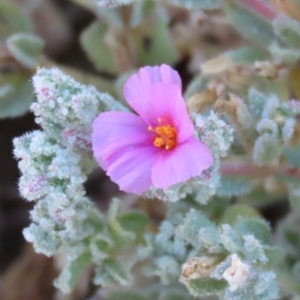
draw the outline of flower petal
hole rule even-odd
[[[213,162],[213,157],[211,152],[204,144],[192,137],[176,147],[171,151],[161,151],[157,156],[152,169],[152,183],[155,187],[164,189],[178,183],[183,182],[193,177],[201,175],[203,171],[211,166]]]
[[[152,105],[151,112],[147,117],[149,123],[153,127],[166,124],[167,125],[172,125],[176,127],[178,133],[177,140],[178,144],[183,142],[194,135],[194,128],[188,114],[185,102],[181,94],[181,90],[178,86],[170,84],[165,84],[157,83],[152,85],[150,89],[150,94],[152,95],[151,104]]]
[[[113,160],[117,159],[116,154],[126,149],[135,147],[137,148],[153,144],[153,135],[147,130],[147,125],[140,117],[130,113],[120,112],[103,112],[93,121],[92,142],[94,156],[103,168],[106,169],[108,164],[110,164]]]
[[[147,117],[152,107],[152,102],[153,98],[151,94],[151,87],[156,83],[177,85],[181,91],[181,80],[177,72],[170,67],[166,65],[160,65],[162,66],[149,67],[149,66],[141,68],[138,72],[130,77],[124,85],[123,92],[124,90],[124,95],[128,103],[134,111],[138,113],[144,120],[147,120]]]
[[[119,185],[120,189],[126,192],[137,194],[141,194],[145,191],[152,185],[151,178],[151,169],[153,165],[155,158],[156,154],[159,150],[152,146],[142,146],[142,147],[123,150],[121,149],[117,159],[107,166],[107,175],[115,182]]]

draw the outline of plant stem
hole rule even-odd
[[[221,164],[220,170],[221,174],[227,175],[240,176],[249,176],[253,177],[260,178],[273,175],[279,175],[288,176],[300,179],[300,170],[294,167],[288,165],[268,166],[264,166],[260,167],[249,163],[233,163],[225,162]]]
[[[241,2],[242,2],[254,11],[265,18],[270,21],[272,21],[276,18],[277,14],[277,12],[271,7],[263,1],[261,0],[241,0]]]

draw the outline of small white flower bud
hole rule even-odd
[[[230,291],[233,292],[239,288],[246,280],[248,276],[249,272],[249,266],[242,262],[237,255],[238,254],[233,254],[231,257],[232,260],[231,265],[229,268],[227,268],[223,274],[223,278],[228,282]]]

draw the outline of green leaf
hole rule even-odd
[[[173,3],[180,6],[184,7],[188,9],[194,9],[211,10],[220,8],[222,3],[221,4],[221,0],[173,0]]]
[[[292,183],[290,182],[286,185],[288,186],[289,194],[289,199],[291,207],[293,212],[299,215],[300,213],[300,189],[299,184],[297,179],[295,183]]]
[[[222,218],[222,222],[225,223],[230,224],[234,224],[237,220],[239,216],[247,218],[250,217],[258,217],[260,216],[258,212],[253,208],[245,204],[236,204],[227,208]]]
[[[1,0],[0,3],[0,36],[5,36],[7,37],[12,34],[18,32],[26,32],[28,33],[33,32],[33,25],[30,20],[22,11],[21,9],[10,0]]]
[[[283,155],[286,161],[291,165],[296,167],[300,167],[300,143],[299,143],[294,147],[288,147],[283,150]]]
[[[270,228],[267,222],[259,218],[239,218],[237,222],[233,227],[243,235],[246,235],[250,234],[254,236],[255,236],[255,238],[264,243],[268,243],[270,238]]]
[[[162,15],[156,12],[152,33],[149,37],[150,43],[149,47],[144,46],[144,37],[138,37],[137,42],[138,43],[137,48],[139,52],[139,56],[141,64],[148,65],[157,65],[165,63],[171,65],[177,60],[178,55],[172,40],[168,29],[168,25],[165,21]]]
[[[131,71],[124,72],[118,76],[116,80],[114,81],[114,85],[115,91],[117,95],[117,99],[126,106],[128,105],[123,93],[123,87],[126,82],[130,76],[137,72],[137,70],[129,70]]]
[[[4,98],[10,94],[10,93],[14,91],[14,86],[10,84],[5,84],[1,86],[0,87],[0,98]],[[1,100],[0,102],[1,104]]]
[[[124,229],[121,225],[118,219],[119,210],[120,202],[115,198],[114,198],[110,206],[108,213],[108,224],[107,222],[109,232],[111,237],[116,244],[117,245],[119,245],[123,247],[130,245],[130,244],[135,238],[134,234],[131,232]]]
[[[41,55],[44,46],[44,42],[38,37],[34,35],[30,34],[22,33],[17,33],[19,34],[14,34],[7,39],[6,43],[8,48],[11,53],[23,66],[34,69],[38,65],[38,61]]]
[[[133,27],[135,27],[142,24],[145,17],[150,11],[152,11],[155,6],[155,2],[151,0],[138,0],[140,1],[136,1],[133,5],[132,12],[130,20],[130,25]]]
[[[124,26],[124,22],[121,11],[120,9],[113,9],[100,6],[96,6],[94,10],[94,11],[98,17],[98,20],[100,20],[108,26],[108,27],[113,28],[121,28]]]
[[[218,234],[217,227],[206,218],[198,212],[192,209],[187,214],[182,225],[180,225],[177,229],[177,231],[183,239],[187,240],[189,243],[194,244],[198,247],[199,241],[199,232],[200,230],[204,232],[204,234],[206,229],[209,229],[209,233],[214,236]]]
[[[156,259],[155,260],[155,267],[152,274],[150,271],[149,275],[156,275],[160,277],[160,280],[162,284],[167,285],[165,284],[170,284],[178,281],[179,276],[181,267],[177,260],[172,256],[168,255],[163,255],[165,256],[161,256]]]
[[[206,75],[200,74],[193,79],[188,86],[186,91],[184,95],[184,98],[187,99],[194,95],[203,91],[206,89],[209,82],[209,77]]]
[[[251,112],[256,118],[260,118],[262,114],[265,104],[268,98],[268,96],[262,93],[254,88],[251,88],[248,93],[248,98],[249,108]]]
[[[117,73],[117,68],[115,62],[114,57],[111,50],[106,43],[107,26],[103,23],[98,22],[94,22],[81,34],[80,41],[82,46],[89,58],[93,63],[97,69],[113,74]]]
[[[259,166],[266,165],[276,165],[278,162],[283,149],[283,144],[281,140],[275,135],[267,133],[263,133],[258,139],[257,138],[254,145],[253,158],[254,162]]]
[[[106,236],[103,234],[102,234],[98,236],[93,238],[93,239],[90,246],[91,250],[91,252],[94,258],[100,261],[100,260],[108,258],[110,254],[110,249],[112,248],[113,244],[112,240],[111,240]]]
[[[67,263],[58,279],[56,279],[55,284],[56,287],[60,288],[63,292],[68,293],[72,291],[76,283],[80,276],[88,265],[91,263],[92,259],[90,253],[84,253],[78,257],[74,260]]]
[[[234,63],[239,63],[237,64],[243,63],[247,63],[251,64],[255,62],[256,61],[262,61],[268,58],[267,52],[260,49],[245,46],[237,49],[226,52],[225,55],[227,55],[231,58]]]
[[[0,118],[8,118],[19,116],[25,113],[28,109],[34,98],[33,89],[28,77],[23,75],[19,73],[13,74],[6,74],[4,75],[0,74]]]
[[[132,283],[132,277],[128,270],[118,261],[114,259],[106,259],[106,260],[102,262],[101,266],[96,268],[95,272],[96,272],[94,279],[94,283],[97,285],[110,286],[116,284],[114,283],[118,283],[122,285],[128,285]]]
[[[273,266],[278,265],[279,259],[277,258],[281,257],[284,258],[284,250],[279,248],[277,245],[277,247],[269,246],[264,246],[264,250],[265,254],[269,261],[268,265]]]
[[[274,28],[276,33],[281,37],[288,46],[299,49],[300,47],[300,23],[295,20],[290,18],[286,16],[279,16],[273,23]]]
[[[252,189],[252,181],[246,178],[234,176],[222,176],[221,178],[220,185],[217,191],[217,195],[223,197],[229,197],[243,195],[249,193]]]
[[[148,223],[148,219],[146,215],[142,213],[133,211],[123,215],[118,218],[119,221],[122,227],[127,231],[133,232],[134,233],[139,236],[143,234],[145,230]]]
[[[115,87],[113,81],[100,76],[91,74],[71,67],[68,67],[64,65],[58,65],[57,67],[72,77],[79,82],[87,85],[91,85],[98,89],[99,92],[106,92],[113,96],[113,97],[117,97],[119,95],[117,95]]]
[[[283,48],[280,46],[276,44],[273,44],[269,46],[269,50],[272,55],[274,58],[274,60],[280,62],[278,63],[290,64],[294,64],[298,61],[300,60],[300,51],[299,49]]]
[[[290,1],[296,4],[296,5],[300,5],[300,0],[292,0]]]
[[[227,15],[236,29],[241,33],[243,37],[256,45],[260,48],[265,49],[273,42],[276,40],[276,36],[273,30],[272,26],[268,21],[251,10],[245,5],[239,1],[229,1],[225,6],[225,11]]]
[[[94,0],[98,6],[102,6],[112,8],[112,7],[116,7],[118,6],[131,4],[133,2],[137,0]]]
[[[223,291],[227,286],[227,284],[225,280],[219,280],[211,278],[205,277],[204,278],[200,278],[189,280],[187,283],[187,287],[189,291],[192,295],[196,297],[203,296],[215,295]]]
[[[168,287],[167,289],[165,288],[164,287],[161,293],[160,292],[159,300],[195,300],[195,298],[188,294],[189,293],[185,290],[181,289],[181,287],[177,287],[171,288]]]
[[[108,299],[111,300],[121,300],[119,299],[126,300],[150,300],[149,298],[145,296],[138,292],[132,291],[120,290],[122,291],[114,291],[110,292]]]
[[[221,236],[221,240],[223,245],[226,250],[232,253],[235,253],[240,252],[243,246],[241,238],[232,228],[232,227],[227,224],[223,224],[220,228]]]

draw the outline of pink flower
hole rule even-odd
[[[194,137],[194,127],[188,115],[184,100],[181,94],[181,80],[177,72],[166,65],[152,67],[144,67],[128,79],[124,86],[124,95],[129,105],[138,115],[124,112],[103,112],[94,120],[92,138],[94,156],[113,181],[117,183],[121,190],[132,193],[141,194],[151,186],[164,189],[199,175],[213,164],[213,158],[209,149],[202,143]]]

